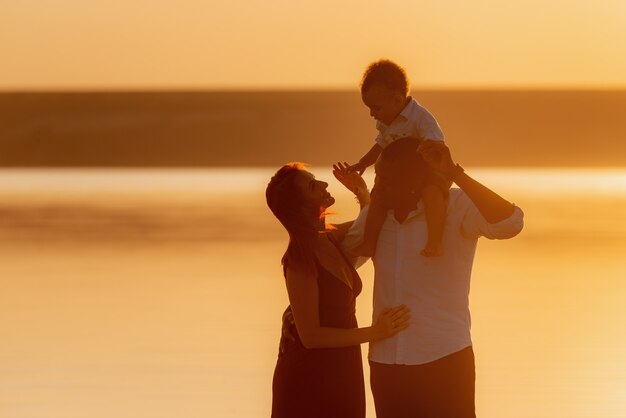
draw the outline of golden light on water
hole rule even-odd
[[[279,260],[286,245],[286,234],[265,206],[263,190],[274,169],[217,169],[209,170],[13,170],[0,173],[1,210],[0,227],[0,310],[2,343],[0,350],[0,412],[12,418],[39,416],[134,418],[139,415],[168,418],[183,411],[187,417],[223,416],[237,418],[269,415],[272,375],[280,332],[280,317],[287,301]],[[626,408],[623,390],[626,380],[624,284],[626,241],[624,170],[518,169],[474,169],[467,166],[467,171],[523,208],[527,220],[523,233],[509,241],[480,241],[474,267],[471,292],[472,330],[477,362],[477,406],[479,416],[487,418],[620,417]],[[336,201],[334,221],[348,220],[356,214],[357,204],[333,179],[328,168],[310,168],[317,178],[328,181]],[[365,286],[356,306],[360,324],[370,322],[373,269],[369,263],[360,270]],[[368,393],[368,417],[374,417],[372,399]]]
[[[614,196],[618,197],[626,194],[626,169],[622,168],[558,168],[560,167],[539,169],[530,167],[516,169],[504,168],[500,170],[492,168],[487,170],[488,179],[494,188],[510,186],[517,190],[544,196],[579,195],[587,192],[590,196],[597,195]],[[479,168],[472,171],[478,179],[483,176],[482,170]]]

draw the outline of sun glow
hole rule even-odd
[[[391,57],[406,66],[415,86],[438,87],[473,87],[496,86],[531,87],[626,87],[626,63],[620,52],[626,42],[626,9],[622,1],[602,0],[595,2],[573,0],[567,3],[533,0],[504,2],[492,0],[465,1],[449,0],[427,3],[404,0],[391,0],[383,8],[354,0],[339,2],[315,2],[249,1],[244,4],[190,0],[176,2],[165,0],[128,2],[119,0],[80,2],[76,0],[40,1],[3,2],[0,17],[0,40],[3,46],[3,73],[0,89],[79,88],[354,88],[365,64],[380,57]]]

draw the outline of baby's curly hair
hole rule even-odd
[[[386,59],[381,59],[370,64],[366,69],[363,75],[360,86],[362,93],[374,85],[382,85],[394,91],[397,91],[407,96],[409,92],[409,81],[405,71],[402,67],[390,60]]]

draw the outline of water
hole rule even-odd
[[[2,170],[0,176],[0,416],[8,418],[45,417],[254,417],[269,416],[272,376],[280,330],[280,316],[287,302],[279,264],[287,236],[265,207],[263,191],[272,169],[137,170]],[[521,235],[510,241],[480,241],[473,274],[471,301],[477,368],[477,411],[482,418],[626,417],[626,280],[626,170],[522,169],[471,169],[467,171],[524,209],[527,223]],[[357,304],[360,324],[369,323],[373,270],[369,263],[360,270],[365,286]],[[332,180],[330,191],[337,199],[335,221],[347,220],[356,215],[356,203]],[[328,169],[313,169],[318,178],[332,179]],[[368,397],[368,417],[374,417],[373,405]]]

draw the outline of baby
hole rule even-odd
[[[410,137],[420,141],[444,141],[444,136],[434,117],[409,95],[409,83],[404,69],[392,61],[380,60],[369,65],[364,73],[361,83],[361,95],[363,103],[370,109],[370,115],[376,119],[376,127],[379,133],[372,148],[355,164],[348,167],[352,171],[358,171],[361,175],[365,169],[375,163],[383,149],[397,139]],[[424,181],[422,196],[424,203],[428,232],[427,243],[420,254],[424,256],[442,256],[442,241],[450,183],[433,172],[429,172]],[[374,256],[379,233],[389,208],[378,195],[376,184],[372,191],[372,199],[367,217],[363,244],[355,251],[365,256]]]

